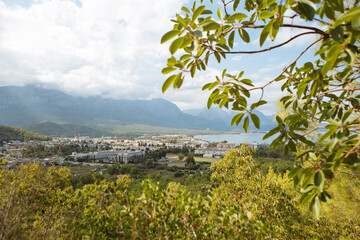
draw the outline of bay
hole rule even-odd
[[[219,142],[226,141],[229,143],[234,143],[238,144],[243,143],[254,143],[254,142],[262,144],[269,144],[275,139],[275,135],[265,140],[262,139],[266,132],[261,132],[263,133],[249,133],[229,134],[225,134],[205,135],[197,135],[193,137],[211,142]]]

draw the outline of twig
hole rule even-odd
[[[309,49],[318,42],[324,39],[325,38],[321,38],[315,41],[311,44],[302,52],[301,53],[293,62],[289,65],[275,78],[264,85],[260,87],[258,87],[252,88],[247,90],[250,91],[254,91],[252,90],[262,89],[266,87],[275,81],[280,77],[282,76],[282,74],[286,72],[291,66],[295,64],[300,57]]]
[[[348,158],[351,153],[353,153],[360,144],[360,137],[357,142],[351,150],[346,154],[345,159]]]
[[[341,89],[336,89],[330,90],[317,94],[316,97],[318,97],[318,96],[333,92],[342,91],[353,91],[360,90],[360,88],[349,88],[345,89],[347,88],[343,88]]]
[[[287,44],[297,38],[304,35],[313,34],[318,34],[315,32],[304,32],[306,33],[302,33],[291,38],[285,42],[281,43],[281,44],[270,47],[269,48],[255,51],[231,51],[223,52],[221,53],[230,54],[253,54],[265,52],[278,48]]]
[[[283,25],[279,27],[283,27],[294,28],[303,29],[312,30],[326,37],[330,36],[329,35],[329,34],[325,32],[320,29],[313,27],[300,25],[292,24],[283,24]],[[267,25],[258,25],[248,24],[250,25],[237,26],[233,26],[233,28],[250,28],[254,29],[263,28]]]

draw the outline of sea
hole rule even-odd
[[[211,142],[219,142],[226,141],[229,143],[234,143],[238,144],[243,143],[256,143],[254,142],[261,144],[269,144],[274,140],[276,135],[269,138],[265,140],[262,139],[266,132],[263,132],[259,133],[247,133],[229,134],[225,134],[205,135],[197,135],[193,137]]]

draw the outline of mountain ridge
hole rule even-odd
[[[230,124],[232,116],[226,112],[212,110],[196,115],[190,114],[183,112],[173,103],[161,98],[157,98],[149,100],[138,100],[112,99],[95,96],[89,97],[75,97],[57,90],[48,89],[32,86],[17,87],[11,86],[0,87],[0,110],[2,113],[0,116],[0,124],[15,126],[31,129],[31,126],[44,122],[56,123],[62,125],[67,124],[72,124],[77,126],[76,128],[84,127],[84,132],[95,132],[97,136],[102,132],[106,134],[115,126],[123,125],[140,124],[161,127],[184,129],[227,131],[231,130]],[[54,125],[54,128],[61,132],[61,127]],[[67,125],[66,130],[72,127],[74,126]],[[97,126],[102,125],[101,129]],[[44,126],[47,128],[51,125]],[[267,126],[265,130],[269,130]]]

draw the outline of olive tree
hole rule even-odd
[[[213,104],[239,112],[232,118],[231,125],[240,125],[247,131],[250,120],[256,128],[260,128],[260,120],[253,110],[268,103],[263,95],[268,86],[281,81],[283,96],[279,101],[288,113],[276,116],[277,126],[266,134],[264,138],[275,137],[271,144],[276,150],[281,144],[285,146],[285,152],[295,152],[300,163],[289,173],[302,195],[301,204],[309,204],[310,209],[318,218],[321,203],[331,200],[331,194],[327,190],[337,170],[342,166],[355,167],[360,164],[360,90],[359,77],[360,62],[359,58],[360,14],[359,0],[243,0],[222,0],[215,3],[211,0],[207,2],[193,0],[192,8],[182,7],[181,13],[171,20],[174,28],[162,36],[161,43],[172,40],[169,49],[171,56],[167,61],[167,66],[161,70],[163,74],[169,74],[162,88],[163,93],[172,85],[175,89],[181,87],[185,78],[195,78],[196,72],[206,70],[211,59],[215,59],[219,63],[229,55],[238,54],[258,54],[280,48],[293,41],[312,34],[315,38],[275,78],[263,85],[243,77],[244,71],[240,70],[235,74],[223,70],[221,76],[214,76],[213,81],[204,85],[202,90],[210,90],[207,106],[209,109]],[[301,33],[297,34],[280,44],[274,44],[270,47],[262,48],[265,42],[270,43],[276,39],[281,28],[302,29]],[[249,28],[256,31],[260,47],[253,51],[245,51],[240,48],[249,43],[253,35],[248,33]],[[302,64],[298,62],[311,48],[314,53],[314,61]],[[300,19],[306,23],[302,25],[287,23],[286,19]],[[253,101],[254,91],[260,91],[260,98]],[[216,13],[209,10],[209,6],[218,4]],[[313,138],[315,132],[318,137]]]

